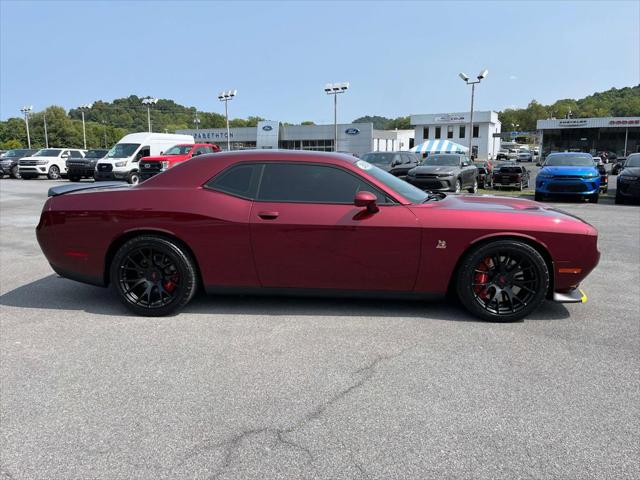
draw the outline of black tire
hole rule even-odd
[[[77,175],[69,175],[68,178],[71,182],[79,182],[81,179],[81,177]]]
[[[60,178],[60,170],[56,165],[52,165],[49,169],[47,176],[50,180],[56,180]]]
[[[134,185],[139,184],[140,180],[139,172],[135,171],[132,172],[131,171],[127,177],[127,182]]]
[[[472,187],[467,189],[469,193],[475,194],[476,193],[477,193],[478,188],[478,184],[477,179],[474,179],[474,183]]]
[[[457,179],[456,181],[454,193],[460,193],[460,192],[462,188],[462,183],[460,179]]]
[[[543,202],[545,199],[544,195],[540,193],[536,192],[534,196],[535,201],[539,202]]]
[[[19,170],[17,165],[16,165],[12,167],[10,173],[10,177],[14,179],[20,179],[21,177]]]
[[[616,194],[615,199],[615,204],[623,204],[625,203],[624,198],[623,198],[619,195]]]
[[[597,193],[590,196],[589,195],[588,202],[591,203],[598,203],[599,198],[599,194]]]
[[[182,308],[192,299],[197,289],[197,273],[194,261],[186,250],[177,243],[164,237],[149,235],[142,235],[128,241],[118,249],[110,268],[110,279],[122,303],[135,314],[143,316],[163,316],[168,315]]]
[[[523,319],[540,306],[546,297],[550,283],[549,270],[544,260],[538,251],[529,245],[515,240],[496,240],[473,249],[466,254],[457,273],[456,284],[456,291],[461,302],[470,313],[484,320],[498,322],[509,322]]]

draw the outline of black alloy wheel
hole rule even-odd
[[[130,310],[139,315],[150,316],[163,316],[171,313],[187,304],[195,293],[197,286],[197,277],[195,264],[186,250],[171,240],[161,237],[145,235],[128,240],[117,252],[111,266],[111,280],[115,287],[121,300]]]
[[[459,271],[457,281],[457,292],[462,303],[473,314],[485,320],[501,322],[515,321],[526,317],[544,301],[549,287],[549,271],[544,260],[536,249],[527,244],[513,240],[500,240],[483,245],[467,254]]]

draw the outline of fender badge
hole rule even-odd
[[[447,244],[445,240],[438,240],[437,243],[436,249],[445,249],[447,248]]]

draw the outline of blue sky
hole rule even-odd
[[[98,99],[108,100],[133,94],[166,98],[206,111],[224,111],[216,96],[221,89],[236,88],[239,94],[230,104],[231,117],[254,115],[289,122],[312,120],[318,123],[332,123],[332,104],[322,90],[326,81],[351,81],[351,90],[340,98],[339,120],[346,122],[365,114],[390,116],[468,110],[469,90],[456,75],[461,71],[474,76],[483,68],[489,69],[489,76],[476,91],[476,108],[484,110],[526,105],[533,97],[544,104],[563,98],[577,98],[613,87],[631,86],[640,83],[640,2],[587,1],[581,2],[380,2],[169,2],[57,2],[52,0],[37,2],[0,0],[0,119],[19,115],[19,107],[33,104],[36,111],[54,103],[68,109]]]

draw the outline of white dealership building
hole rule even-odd
[[[232,149],[285,149],[327,151],[334,151],[334,125],[284,125],[277,121],[264,120],[259,122],[256,127],[250,127],[230,128],[229,135]],[[338,124],[338,135],[337,150],[360,156],[373,151],[390,151],[409,150],[413,145],[413,130],[375,130],[372,123],[355,123],[353,124]],[[215,128],[213,129],[199,129],[179,130],[175,133],[192,135],[195,141],[215,144],[225,151],[227,147],[227,128]]]
[[[427,140],[448,140],[466,147],[469,147],[469,135],[472,135],[472,143],[473,155],[479,159],[490,159],[495,157],[500,148],[500,140],[501,124],[498,118],[498,113],[493,111],[479,111],[473,113],[473,132],[469,132],[470,118],[469,112],[426,114],[411,115],[411,123],[415,128],[415,144],[418,145]]]

